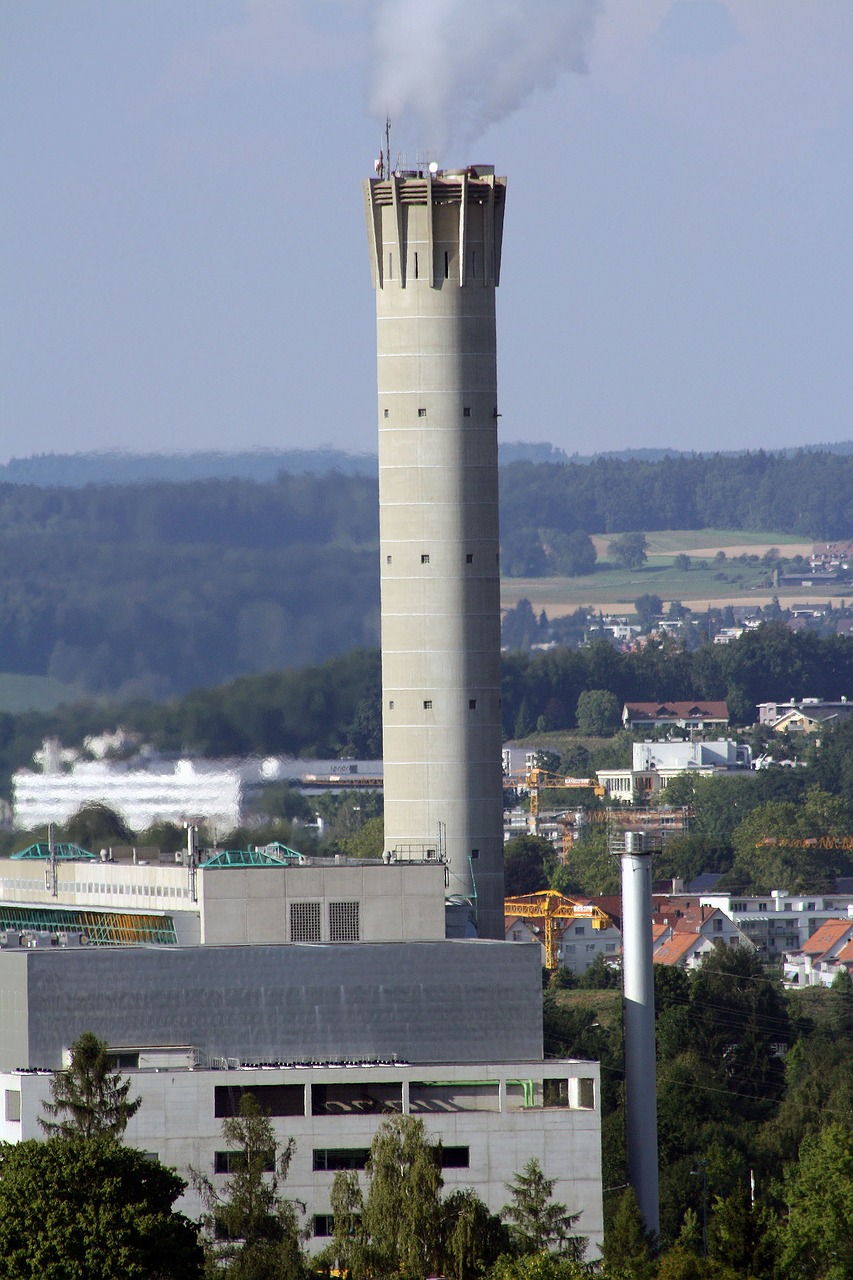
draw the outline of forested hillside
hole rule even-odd
[[[378,500],[374,476],[282,474],[266,483],[245,479],[54,488],[0,484],[0,671],[50,676],[88,692],[165,696],[246,673],[296,667],[378,642]],[[805,452],[793,457],[762,454],[668,457],[651,463],[600,458],[587,465],[517,462],[501,470],[502,538],[505,548],[531,534],[572,551],[572,535],[589,552],[587,533],[715,527],[797,534],[810,539],[853,537],[853,457]],[[594,572],[592,553],[577,572]]]

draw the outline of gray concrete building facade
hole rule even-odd
[[[448,894],[469,900],[480,937],[503,937],[503,917],[498,486],[495,293],[500,273],[505,184],[489,165],[458,171],[393,173],[364,183],[368,238],[377,317],[385,850],[396,857],[431,855],[446,861]]]

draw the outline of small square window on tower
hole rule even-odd
[[[426,710],[431,710],[433,707],[433,703],[431,699],[423,700],[423,708]]]
[[[425,553],[421,555],[421,564],[430,564],[430,557],[429,553]]]
[[[392,555],[388,554],[386,557],[386,563],[391,565],[392,561]]]
[[[385,408],[383,412],[384,419],[389,417],[389,409]]]
[[[389,710],[393,710],[395,706],[395,702],[392,698],[390,701],[389,699],[388,706]]]
[[[418,418],[425,418],[427,415],[427,411],[425,407],[418,407]]]
[[[475,860],[479,858],[479,848],[472,848],[471,853],[471,860]]]
[[[474,557],[473,553],[466,553],[466,563],[471,565],[474,561]]]
[[[466,405],[463,409],[463,417],[467,418],[471,418],[471,408]]]
[[[469,710],[475,710],[477,706],[477,699],[469,699],[468,704]]]

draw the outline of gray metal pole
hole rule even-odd
[[[656,1087],[655,1020],[652,938],[651,854],[643,849],[643,833],[626,831],[624,852],[621,859],[622,891],[624,1023],[627,1139],[629,1179],[635,1191],[647,1231],[659,1236],[659,1188]]]

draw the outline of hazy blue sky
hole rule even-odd
[[[551,441],[571,452],[662,445],[704,450],[851,439],[851,309],[853,305],[853,4],[848,0],[328,0],[7,0],[0,8],[3,218],[0,460],[49,451],[335,446],[361,451],[375,448],[374,328],[360,181],[372,173],[385,104],[395,113],[394,145],[409,161],[433,151],[441,164],[490,161],[510,180],[498,322],[503,438]]]

